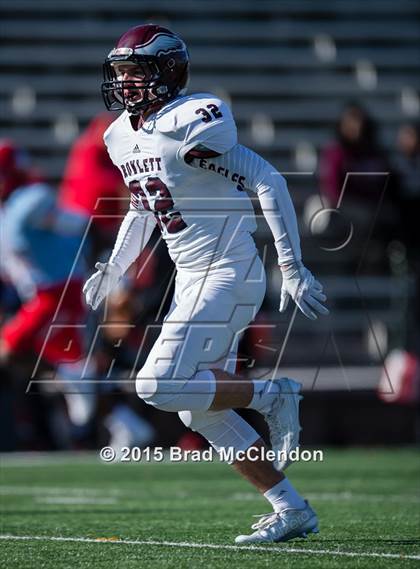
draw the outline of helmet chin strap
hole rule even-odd
[[[137,117],[141,117],[145,118],[149,114],[153,112],[157,111],[168,101],[161,100],[157,100],[144,107],[136,108],[135,107],[131,109],[126,107],[126,109],[130,116]]]
[[[133,103],[131,106],[128,102],[125,106],[126,110],[130,115],[137,116],[147,114],[148,112],[156,110],[166,103],[168,99],[159,98],[168,93],[168,89],[166,85],[162,85],[156,88],[157,96],[155,100],[149,101],[149,94],[146,88],[146,100],[142,100],[141,103]],[[157,107],[157,109],[154,108]]]

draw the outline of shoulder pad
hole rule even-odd
[[[118,165],[118,161],[116,156],[118,147],[121,145],[121,140],[124,135],[121,130],[122,125],[128,118],[129,114],[125,111],[107,128],[103,136],[103,138],[106,148],[111,159],[114,164]]]
[[[229,106],[218,97],[211,94],[196,94],[177,99],[163,109],[161,113],[158,113],[156,125],[159,131],[180,142],[180,154],[182,158],[189,150],[200,144],[219,153],[228,152],[237,142],[237,135],[236,126]]]
[[[193,122],[200,121],[205,116],[200,112],[196,112],[200,109],[204,109],[207,113],[211,110],[206,105],[213,105],[219,109],[222,108],[222,114],[224,110],[226,118],[231,118],[231,113],[229,107],[218,97],[208,93],[201,93],[199,94],[189,95],[175,100],[158,112],[157,120],[157,124],[159,131],[164,133],[175,132],[180,129],[184,128],[189,124]]]
[[[117,130],[118,130],[118,126],[124,122],[127,119],[128,115],[127,111],[124,111],[121,115],[116,118],[108,127],[105,131],[103,135],[103,139],[107,147],[108,146],[109,146],[113,139]]]

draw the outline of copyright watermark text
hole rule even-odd
[[[188,450],[175,446],[165,449],[161,447],[123,447],[117,450],[110,446],[104,446],[98,454],[103,462],[134,462],[159,463],[164,461],[175,462],[211,462],[215,460],[228,463],[248,461],[252,462],[265,461],[282,463],[288,462],[323,462],[324,454],[322,450],[302,450],[298,448],[287,453],[283,451],[275,451],[264,447],[252,446],[245,450],[238,450],[232,447],[224,447],[218,450],[211,448],[203,450]]]

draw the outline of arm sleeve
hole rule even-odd
[[[282,264],[301,261],[301,249],[296,214],[287,186],[286,180],[274,167],[253,151],[237,143],[232,149],[221,156],[211,159],[211,162],[215,164],[214,174],[216,175],[219,167],[227,169],[231,172],[236,172],[245,178],[244,187],[258,195],[262,211],[272,233],[278,257],[278,263]],[[199,160],[195,160],[190,165],[199,167]]]
[[[156,225],[156,221],[152,212],[143,209],[137,195],[131,193],[130,208],[126,214],[120,226],[114,247],[108,262],[117,264],[121,269],[123,274],[127,271],[131,264],[135,261],[146,246],[151,236]],[[124,117],[124,113],[108,127],[104,134],[104,142],[112,162],[117,166],[117,161],[111,149],[115,147],[117,142],[115,134],[115,125]]]
[[[131,208],[125,216],[121,224],[113,250],[110,257],[109,262],[117,264],[122,270],[123,275],[127,271],[131,264],[135,261],[147,244],[151,236],[156,224],[154,216],[149,212],[141,211]]]

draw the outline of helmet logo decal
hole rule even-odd
[[[171,52],[178,51],[183,48],[181,40],[175,38],[171,35],[163,33],[158,33],[152,37],[149,41],[144,44],[136,46],[134,50],[135,54],[143,55],[156,56],[163,54],[167,54]]]

